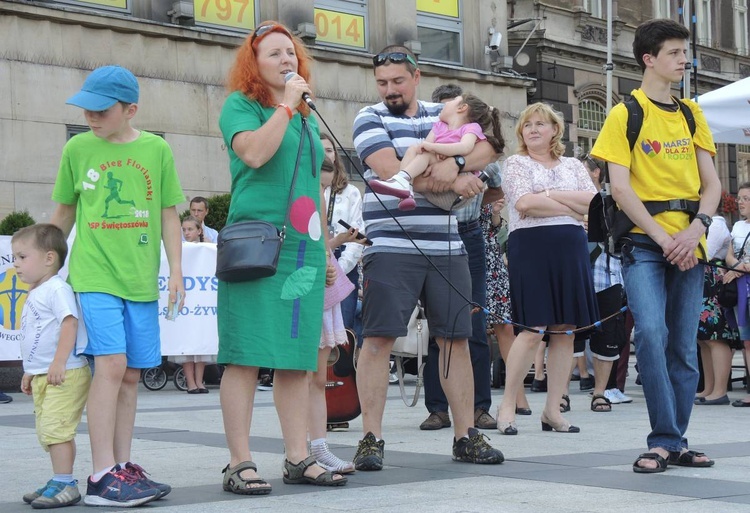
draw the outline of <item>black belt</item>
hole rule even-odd
[[[458,232],[463,233],[479,228],[480,224],[479,220],[471,220],[473,221],[462,222],[458,222]]]

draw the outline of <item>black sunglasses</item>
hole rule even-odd
[[[273,31],[278,31],[286,35],[291,39],[292,38],[291,34],[287,31],[285,27],[277,23],[271,23],[257,27],[251,38],[251,45],[255,46],[255,43],[264,37],[264,36]]]
[[[407,61],[415,67],[418,67],[416,61],[409,54],[402,52],[392,52],[388,53],[382,53],[378,54],[373,57],[373,63],[376,68],[383,65],[388,61],[397,64],[403,63]]]

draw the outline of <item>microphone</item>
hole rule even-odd
[[[317,109],[310,96],[307,92],[302,92],[302,98],[312,110],[317,111]],[[289,72],[284,76],[285,83],[298,74],[294,72]]]
[[[486,184],[489,181],[490,177],[488,174],[483,171],[481,171],[478,177],[482,182]],[[452,206],[450,207],[452,208],[456,206],[461,202],[464,200],[463,196],[459,196],[454,202]]]

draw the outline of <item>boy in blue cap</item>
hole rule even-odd
[[[181,267],[181,227],[175,206],[185,200],[177,175],[171,149],[162,137],[134,128],[130,124],[138,109],[139,87],[135,75],[118,65],[95,69],[87,78],[80,91],[66,102],[82,108],[91,131],[75,136],[65,145],[52,197],[58,204],[52,220],[67,236],[75,223],[76,233],[69,264],[69,281],[77,295],[88,340],[84,354],[94,358],[95,369],[87,410],[94,473],[89,478],[84,503],[88,505],[130,507],[161,498],[171,491],[171,486],[149,480],[141,467],[130,460],[140,370],[161,364],[158,315],[160,244],[163,240],[170,269],[169,302],[182,308],[184,290]]]

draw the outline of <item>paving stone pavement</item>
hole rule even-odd
[[[653,475],[634,474],[630,467],[639,453],[644,452],[648,421],[642,390],[629,380],[626,392],[634,398],[633,404],[614,405],[611,413],[596,413],[589,410],[590,396],[571,385],[572,411],[565,416],[582,430],[580,434],[542,433],[539,418],[546,394],[528,393],[533,416],[517,417],[519,436],[504,436],[493,430],[483,431],[505,454],[505,464],[493,466],[451,462],[452,430],[420,431],[417,426],[428,415],[422,404],[408,409],[401,400],[397,386],[390,386],[384,429],[386,469],[379,472],[356,472],[345,487],[331,489],[282,483],[283,446],[271,392],[257,391],[253,423],[252,454],[261,475],[273,485],[273,494],[262,497],[239,497],[221,490],[221,469],[228,463],[217,386],[207,395],[189,395],[175,389],[171,382],[161,391],[140,390],[133,456],[158,481],[170,483],[174,491],[164,499],[135,510],[183,513],[264,511],[377,512],[546,512],[561,513],[616,512],[750,513],[750,409],[716,406],[695,406],[688,436],[692,447],[706,452],[717,464],[709,469],[670,467],[665,473]],[[0,437],[3,455],[0,470],[0,513],[28,512],[31,508],[21,502],[21,496],[43,484],[51,475],[50,461],[38,444],[34,428],[33,404],[30,398],[16,392],[12,403],[0,405]],[[337,456],[352,459],[361,433],[361,419],[357,418],[347,431],[329,433],[329,442]],[[85,416],[77,437],[78,453],[75,470],[83,494],[91,463]],[[493,416],[503,391],[493,390]],[[730,392],[731,400],[744,396],[744,389]],[[72,513],[87,508],[79,504],[65,510]]]

